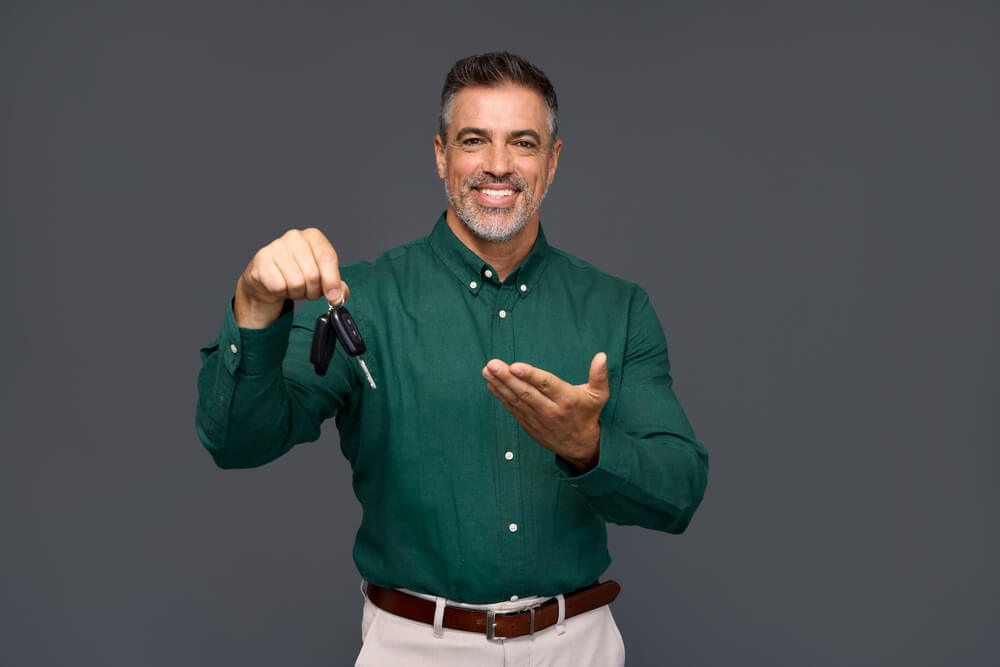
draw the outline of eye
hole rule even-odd
[[[482,139],[475,137],[471,137],[463,140],[461,144],[469,146],[479,145],[483,143]]]

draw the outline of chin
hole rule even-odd
[[[492,221],[485,221],[476,216],[471,216],[456,212],[459,218],[473,234],[483,240],[500,243],[508,241],[515,237],[525,226],[527,222],[526,218],[498,224]]]

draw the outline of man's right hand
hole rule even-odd
[[[233,308],[237,325],[243,328],[265,328],[280,316],[285,299],[316,299],[324,296],[333,303],[347,299],[350,290],[340,278],[337,254],[327,237],[317,228],[290,230],[257,252],[238,280]]]

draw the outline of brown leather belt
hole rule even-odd
[[[442,627],[470,632],[485,633],[488,639],[501,638],[511,638],[529,635],[556,624],[558,620],[558,606],[556,598],[552,598],[540,605],[516,612],[504,612],[482,611],[449,606],[445,607]],[[430,625],[434,623],[435,603],[427,600],[392,589],[378,586],[369,582],[366,588],[366,594],[369,600],[381,609],[393,614]],[[614,600],[620,591],[620,585],[612,580],[586,587],[565,595],[565,618],[569,618],[608,604]]]

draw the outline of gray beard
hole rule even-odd
[[[445,179],[444,184],[447,199],[457,216],[475,236],[486,241],[500,243],[508,241],[518,234],[537,211],[547,192],[547,188],[536,201],[530,201],[526,210],[516,216],[505,225],[501,224],[506,217],[506,210],[483,208],[473,202],[471,207],[467,209],[454,197]],[[491,213],[496,210],[501,213]],[[522,189],[522,193],[529,192]]]

